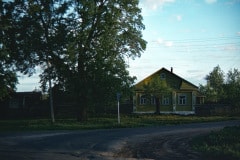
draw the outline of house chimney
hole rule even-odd
[[[173,73],[173,67],[171,67],[171,73]]]

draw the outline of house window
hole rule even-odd
[[[169,97],[163,97],[163,99],[162,104],[165,105],[169,105]]]
[[[140,98],[140,105],[143,105],[147,103],[147,99],[143,94]]]
[[[156,100],[154,96],[152,96],[151,99],[151,104],[156,104]]]
[[[186,103],[186,95],[179,95],[178,100],[178,104],[181,105],[185,105]]]
[[[165,73],[161,73],[160,75],[160,79],[163,80],[167,77],[166,76]]]

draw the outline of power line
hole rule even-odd
[[[239,51],[240,49],[240,36],[235,36],[233,37],[221,37],[215,38],[197,39],[193,39],[173,40],[161,40],[160,42],[156,41],[152,41],[147,47],[148,48],[153,48],[151,49],[158,48],[163,48],[174,49],[177,51],[184,51],[184,52],[192,50],[190,51],[225,51]],[[166,45],[170,43],[168,42],[171,42],[171,45],[169,46]]]

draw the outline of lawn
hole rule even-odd
[[[218,160],[226,160],[224,159],[239,160],[240,158],[240,126],[236,126],[234,127],[227,127],[217,132],[213,132],[207,135],[194,138],[191,143],[192,143],[192,147],[197,151],[201,152],[205,155],[207,159]]]
[[[191,123],[208,122],[221,121],[239,119],[235,117],[224,117],[220,116],[206,117],[190,116],[168,115],[154,115],[148,114],[150,115],[121,115],[121,122],[119,125],[117,119],[117,115],[96,115],[89,118],[87,122],[79,122],[75,119],[56,119],[56,123],[52,124],[50,119],[31,119],[9,120],[0,120],[0,131],[10,131],[43,130],[70,130],[93,129],[122,128],[143,127],[152,126],[171,125]]]

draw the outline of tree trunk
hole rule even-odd
[[[87,113],[87,98],[83,96],[81,98],[80,96],[78,102],[77,106],[78,110],[77,108],[77,121],[82,122],[87,121],[88,118]]]
[[[160,114],[160,98],[156,97],[155,96],[156,104],[156,110],[155,114]]]

